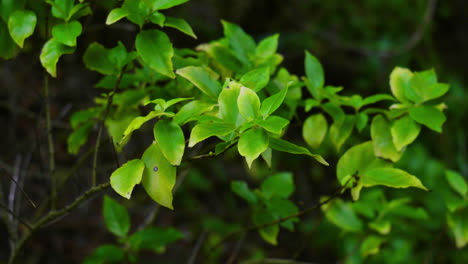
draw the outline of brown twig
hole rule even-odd
[[[24,234],[21,239],[16,245],[11,254],[8,263],[13,264],[18,254],[27,240],[30,238],[35,231],[43,227],[47,224],[67,214],[72,210],[80,205],[91,197],[95,194],[104,190],[110,186],[110,182],[104,183],[93,187],[78,197],[71,203],[63,208],[59,210],[55,210],[51,211],[46,215],[30,226],[30,231]]]
[[[246,232],[246,233],[251,231],[260,229],[284,222],[293,218],[300,217],[309,213],[337,198],[343,194],[343,190],[347,187],[347,183],[335,191],[332,195],[310,207],[298,212],[299,213],[292,214],[282,218],[277,219],[274,221],[264,224],[247,226],[247,227],[236,230],[228,234],[224,237],[209,250],[209,252],[213,252],[216,247],[217,247],[230,238],[238,234]]]

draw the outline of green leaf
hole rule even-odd
[[[240,155],[246,158],[247,163],[250,168],[253,161],[259,157],[261,153],[263,153],[268,148],[269,138],[268,134],[266,133],[264,129],[260,128],[252,128],[241,134],[238,144],[238,151]]]
[[[64,20],[68,20],[70,16],[70,13],[74,5],[74,0],[56,0],[52,1],[48,1],[46,2],[52,5],[52,15],[57,18]]]
[[[175,123],[168,120],[159,120],[154,127],[154,135],[156,142],[158,142],[161,150],[166,159],[174,166],[179,166],[181,162],[184,153],[185,145],[185,140],[183,132],[181,128]]]
[[[69,54],[74,52],[75,48],[66,46],[62,44],[58,41],[54,39],[50,39],[50,40],[46,42],[42,49],[40,56],[40,60],[42,65],[47,71],[51,75],[56,78],[56,65],[60,57],[65,54]]]
[[[307,144],[311,147],[315,149],[319,148],[326,135],[328,128],[328,124],[325,118],[322,114],[316,114],[308,117],[305,121],[303,125],[302,131],[302,135]]]
[[[151,250],[157,253],[160,253],[161,249],[174,242],[184,237],[182,233],[176,229],[172,228],[149,227],[138,231],[131,235],[128,240],[128,244],[133,251],[147,250]]]
[[[24,40],[33,34],[37,22],[37,18],[35,13],[31,11],[25,10],[17,10],[11,14],[8,20],[8,28],[11,36],[14,41],[23,49]]]
[[[274,197],[288,198],[293,193],[295,188],[293,180],[293,175],[288,172],[283,172],[281,173],[277,173],[267,178],[261,185],[260,189],[264,197],[267,199]]]
[[[241,83],[245,86],[257,92],[261,90],[268,84],[270,76],[270,71],[268,67],[263,67],[261,68],[255,69],[248,72],[241,77],[240,82]]]
[[[274,55],[277,52],[279,34],[275,34],[273,35],[268,37],[262,40],[257,46],[255,51],[255,55],[259,58],[260,58],[264,59]]]
[[[288,91],[287,87],[284,88],[277,93],[263,100],[260,111],[263,117],[265,118],[271,114],[279,108],[283,102],[285,98]]]
[[[124,145],[128,140],[133,132],[134,131],[139,129],[143,124],[156,117],[161,116],[167,114],[165,113],[154,111],[153,111],[144,116],[140,116],[133,119],[124,132],[122,138],[119,142],[120,145]]]
[[[106,25],[110,25],[114,23],[127,16],[128,14],[127,10],[122,8],[113,8],[109,13],[106,19]]]
[[[262,238],[267,242],[273,245],[277,245],[277,238],[279,231],[279,226],[278,224],[274,224],[258,229],[258,231]],[[253,220],[254,224],[258,226],[267,224],[271,223],[276,220],[275,216],[270,212],[265,210],[258,210],[254,212],[253,216]]]
[[[173,119],[174,122],[179,125],[182,125],[192,120],[192,118],[197,117],[206,112],[211,111],[214,107],[216,105],[206,103],[200,100],[195,100],[184,105],[176,114]]]
[[[128,53],[124,45],[120,42],[118,42],[118,45],[111,49],[107,49],[99,43],[93,43],[89,45],[83,57],[83,61],[88,69],[107,75],[119,75],[125,65],[130,61],[134,59],[134,53]]]
[[[266,206],[268,211],[277,219],[285,218],[298,213],[299,211],[296,205],[292,202],[284,198],[279,197],[275,196],[265,201]],[[299,222],[299,218],[293,217],[281,222],[280,225],[290,231],[294,231],[294,223]]]
[[[367,97],[362,101],[361,106],[361,107],[364,106],[371,104],[377,103],[377,102],[385,100],[394,101],[395,101],[395,97],[394,99],[391,95],[385,94],[377,94]]]
[[[447,215],[447,223],[452,233],[455,238],[457,248],[461,248],[465,247],[468,243],[468,222],[465,220],[468,219],[468,208],[463,209]]]
[[[413,73],[409,70],[405,68],[395,67],[391,73],[390,76],[390,86],[392,93],[399,101],[404,102],[408,102],[408,98],[406,96],[406,91],[410,89],[410,82],[413,75]]]
[[[81,34],[82,30],[82,26],[81,26],[80,22],[79,22],[75,20],[70,22],[55,25],[52,29],[52,34],[55,39],[61,43],[68,46],[75,47],[76,45],[76,41],[77,37]]]
[[[441,133],[443,124],[446,120],[444,113],[440,110],[433,106],[419,105],[421,106],[416,106],[409,109],[409,114],[412,119],[417,122],[437,132]]]
[[[343,121],[339,122],[335,121],[330,128],[329,134],[330,136],[331,141],[334,145],[337,150],[339,151],[351,134],[354,127],[355,120],[354,116],[348,115],[346,115]]]
[[[403,188],[414,187],[422,189],[428,191],[428,190],[421,182],[417,177],[406,172],[402,170],[394,168],[373,168],[365,171],[361,176],[361,180],[365,188],[377,185],[381,185],[394,188]]]
[[[307,149],[284,140],[276,138],[270,137],[269,145],[272,149],[293,154],[298,154],[307,155],[315,159],[316,160],[320,163],[327,166],[330,165],[323,158],[323,157],[317,154],[313,154]]]
[[[155,71],[171,78],[175,78],[175,73],[174,75],[173,68],[172,59],[174,52],[171,41],[165,33],[161,31],[153,29],[141,31],[137,36],[135,44],[137,53],[148,66]],[[157,52],[155,52],[155,47],[157,47]]]
[[[369,119],[368,115],[362,112],[356,115],[355,116],[356,123],[355,125],[359,132],[363,132],[361,131],[367,126],[368,120]]]
[[[127,13],[127,19],[132,22],[136,24],[137,24],[141,29],[151,11],[151,9],[149,6],[147,1],[139,0],[127,0],[123,3],[122,7]]]
[[[176,168],[172,166],[164,156],[157,142],[148,147],[141,158],[145,164],[145,168],[143,173],[142,184],[149,196],[155,201],[161,205],[172,210],[173,210],[172,202],[173,198],[172,191],[176,182]]]
[[[3,17],[3,21],[8,21],[8,19],[13,12],[24,7],[26,1],[24,0],[2,0],[0,5],[1,6],[0,11],[0,15],[2,19]]]
[[[160,26],[160,27],[164,27],[165,26],[164,24],[166,20],[166,16],[163,14],[159,12],[154,12],[150,14],[149,20],[154,24],[156,24]],[[190,29],[191,31],[191,28]]]
[[[406,115],[394,121],[391,127],[391,133],[394,145],[399,152],[406,146],[412,143],[418,136],[422,127],[412,119],[411,119],[409,115]]]
[[[112,187],[117,193],[126,198],[130,199],[133,189],[135,185],[140,183],[141,181],[144,168],[144,163],[139,159],[136,159],[129,161],[124,164],[119,168],[112,173],[110,177],[110,183]]]
[[[318,59],[307,51],[305,53],[305,71],[308,82],[306,82],[308,90],[315,99],[320,99],[320,94],[319,90],[324,87],[324,71]]]
[[[8,59],[12,58],[17,55],[18,50],[17,46],[11,36],[8,29],[7,25],[1,20],[0,21],[0,58]],[[0,11],[1,13],[1,8]]]
[[[256,123],[269,132],[276,134],[280,134],[282,133],[284,128],[289,124],[289,120],[286,119],[278,116],[270,116],[266,119],[257,121],[258,122]]]
[[[415,72],[410,82],[410,88],[412,97],[411,99],[416,103],[420,103],[428,101],[439,97],[445,94],[449,90],[449,85],[441,83],[437,83],[437,78],[435,73],[433,69],[421,72]]]
[[[130,229],[130,218],[126,208],[108,196],[106,194],[103,201],[103,211],[104,221],[108,230],[115,235],[121,237],[125,237]]]
[[[245,119],[240,115],[238,106],[237,102],[240,92],[240,84],[234,82],[230,82],[226,87],[222,89],[218,99],[219,109],[219,116],[222,120],[226,122],[231,123],[237,126],[245,122]]]
[[[255,42],[252,37],[245,33],[243,29],[236,25],[223,20],[222,21],[223,28],[224,30],[224,34],[227,38],[229,45],[233,50],[237,57],[245,64],[250,64],[250,59],[249,59],[253,52],[255,52],[256,46]]]
[[[378,254],[381,245],[384,241],[383,238],[374,235],[370,235],[363,241],[360,248],[360,252],[361,256],[365,256]]]
[[[172,7],[180,5],[190,0],[152,0],[153,3],[151,7],[152,10],[162,10],[172,8]]]
[[[322,206],[322,210],[323,210],[327,219],[334,224],[344,230],[350,232],[361,232],[363,228],[363,224],[362,222],[353,210],[351,205],[342,201],[341,199],[336,199]]]
[[[248,186],[246,182],[242,181],[232,181],[231,184],[231,190],[246,201],[251,204],[255,204],[257,202],[257,198],[254,192],[251,191]]]
[[[88,136],[91,131],[94,124],[94,122],[90,122],[80,126],[77,128],[75,128],[73,132],[68,136],[67,141],[67,149],[70,154],[77,154],[82,145],[86,143]]]
[[[221,86],[219,83],[208,71],[201,67],[195,66],[188,66],[177,70],[176,73],[189,81],[204,93],[214,99],[218,98],[221,91]]]
[[[468,186],[466,181],[463,176],[456,172],[451,170],[446,170],[445,172],[445,176],[449,184],[452,188],[454,190],[458,193],[463,197],[466,197],[468,193]]]
[[[251,89],[245,87],[241,87],[239,96],[238,96],[237,100],[237,104],[239,111],[239,112],[247,121],[251,121],[255,119],[258,115],[260,110],[260,100],[256,93]]]
[[[221,137],[233,132],[236,128],[233,124],[225,123],[221,120],[217,121],[208,121],[199,123],[192,129],[189,142],[189,147],[192,147],[199,142],[204,140],[212,136],[216,136]]]
[[[195,39],[197,39],[197,37],[193,31],[191,27],[187,21],[183,19],[167,16],[165,22],[164,21],[164,26],[171,27],[176,29],[185,34],[194,38]]]
[[[354,146],[346,151],[340,158],[337,164],[337,177],[341,185],[345,185],[350,178],[355,175],[361,175],[365,173],[369,169],[390,166],[391,164],[383,160],[376,158],[374,154],[374,150],[373,145],[371,141],[368,141]]]
[[[115,263],[121,263],[124,259],[124,257],[125,253],[123,249],[114,245],[102,245],[95,249],[94,252],[83,261],[83,264],[94,264]]]
[[[393,142],[390,124],[383,116],[379,115],[373,118],[371,126],[371,136],[373,144],[375,156],[379,157],[392,160],[394,162],[398,161],[401,157],[402,153],[397,150]]]

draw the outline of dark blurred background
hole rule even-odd
[[[324,66],[327,84],[345,87],[344,94],[362,94],[389,93],[388,75],[395,66],[407,67],[417,71],[434,68],[441,82],[450,83],[450,92],[446,97],[448,122],[444,126],[444,131],[451,131],[441,135],[426,130],[421,141],[425,143],[428,155],[443,162],[448,166],[468,176],[467,137],[465,132],[468,121],[468,97],[466,88],[468,83],[468,1],[464,0],[363,0],[357,1],[281,0],[192,0],[183,5],[167,11],[170,15],[185,18],[192,26],[199,39],[195,40],[170,29],[166,30],[177,48],[189,48],[222,37],[221,19],[238,24],[258,41],[274,33],[280,33],[279,51],[284,57],[283,65],[296,75],[304,75],[304,50],[308,50],[318,57]],[[47,162],[47,143],[44,128],[44,116],[42,88],[43,72],[38,57],[44,39],[36,34],[17,57],[8,61],[0,61],[0,166],[0,191],[5,196],[10,190],[10,175],[19,175],[19,180],[33,200],[40,204],[48,195]],[[69,155],[66,150],[66,138],[71,131],[68,119],[71,113],[92,105],[94,96],[102,92],[93,87],[100,76],[85,69],[81,60],[84,50],[94,40],[111,48],[121,39],[126,45],[134,39],[137,28],[126,20],[106,28],[104,23],[109,8],[115,1],[101,1],[90,1],[94,14],[81,19],[85,30],[78,40],[78,53],[62,57],[58,65],[58,78],[51,80],[51,103],[54,135],[56,144],[57,174],[64,174],[92,145],[93,139],[77,157]],[[201,230],[201,216],[213,216],[212,226],[222,220],[240,223],[248,219],[248,211],[235,209],[246,205],[233,198],[229,190],[229,180],[243,177],[246,173],[240,159],[232,159],[228,154],[218,162],[196,162],[186,183],[178,192],[175,214],[164,209],[160,210],[155,221],[158,226],[175,225],[187,234],[186,239],[169,250],[161,259],[171,259],[171,263],[185,263]],[[104,229],[100,210],[101,199],[97,198],[91,203],[75,211],[50,227],[39,231],[24,249],[29,253],[24,263],[78,263],[97,246],[112,241],[112,237]],[[88,164],[74,174],[68,187],[60,192],[60,205],[64,205],[88,188],[91,164],[88,160]],[[334,170],[319,172],[329,176],[330,180],[319,187],[305,179],[304,186],[311,185],[314,187],[300,187],[296,199],[307,202],[331,191],[330,182],[334,182]],[[156,206],[143,195],[126,202],[135,224],[142,222]],[[114,169],[111,146],[105,144],[102,151],[100,181],[105,181]],[[322,253],[302,251],[304,259],[310,254],[321,263],[328,263],[337,259],[326,250]],[[266,251],[280,256],[293,254],[293,245],[285,244],[276,248],[263,245]],[[8,256],[7,234],[4,226],[0,226],[0,262]],[[30,205],[23,199],[20,214],[26,218],[36,216]],[[257,234],[251,233],[247,239],[257,244],[261,243]],[[303,160],[291,158],[285,162],[296,167]],[[139,153],[138,145],[127,150],[130,157]],[[294,233],[286,234],[286,240],[294,241]],[[245,254],[255,254],[247,250]]]

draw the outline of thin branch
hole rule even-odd
[[[204,229],[197,240],[196,244],[193,250],[192,251],[191,255],[188,261],[187,260],[187,264],[194,264],[197,257],[198,253],[200,250],[204,240],[205,240],[207,232]]]
[[[49,171],[49,175],[51,178],[51,207],[53,211],[56,205],[55,205],[57,194],[57,181],[55,173],[55,154],[54,145],[51,122],[50,105],[49,84],[49,80],[48,73],[45,73],[44,82],[44,86],[45,108],[46,127],[48,147]]]
[[[232,253],[227,262],[227,264],[231,264],[235,263],[235,259],[236,260],[240,250],[245,240],[245,238],[247,235],[247,233],[243,233],[240,238],[237,242],[234,248]]]
[[[99,123],[98,133],[97,135],[94,152],[91,182],[92,180],[92,186],[96,185],[97,168],[97,164],[100,145],[100,143],[104,127],[105,120],[106,120],[110,112],[113,100],[113,98],[121,82],[124,71],[124,70],[125,69],[121,70],[118,76],[115,84],[112,91],[108,94],[105,111]]]
[[[110,186],[109,182],[93,187],[78,197],[71,203],[63,208],[59,210],[55,210],[51,211],[32,225],[29,232],[25,233],[21,239],[12,251],[11,255],[8,263],[13,264],[18,254],[27,240],[30,238],[35,231],[43,227],[47,224],[67,214],[72,210],[80,205],[93,196],[93,195],[106,189]]]
[[[277,219],[271,222],[258,225],[253,225],[242,228],[234,231],[228,234],[224,237],[216,244],[212,246],[209,252],[213,252],[216,247],[217,247],[227,240],[236,235],[242,233],[260,229],[274,225],[279,224],[290,219],[303,216],[315,210],[337,198],[341,196],[347,185],[347,183],[335,191],[332,195],[310,207],[298,212],[299,213],[292,214],[282,218]]]
[[[10,215],[16,219],[21,223],[27,227],[28,229],[32,230],[32,226],[18,215],[16,214],[12,211],[5,205],[2,203],[0,203],[0,208],[1,208]]]
[[[14,182],[17,188],[24,194],[27,199],[35,209],[36,208],[38,207],[36,205],[30,197],[18,183],[11,175],[7,174],[6,174],[9,178],[10,180]],[[4,169],[2,168],[0,168],[0,169]]]

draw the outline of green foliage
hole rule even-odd
[[[118,237],[118,245],[106,244],[95,249],[94,252],[83,261],[84,264],[94,264],[115,263],[130,262],[134,263],[138,261],[138,253],[145,250],[149,250],[159,254],[165,251],[166,247],[170,244],[184,237],[182,233],[176,229],[172,228],[146,227],[128,235],[130,228],[130,217],[125,207],[121,205],[110,197],[105,196],[103,202],[103,214],[107,229],[113,234]]]
[[[258,42],[237,25],[222,20],[223,37],[192,49],[177,49],[164,31],[167,26],[196,39],[196,35],[186,20],[165,15],[161,11],[183,4],[188,0],[129,0],[108,2],[106,26],[125,19],[138,26],[138,32],[124,42],[119,41],[110,48],[96,42],[80,48],[79,36],[86,30],[86,23],[79,18],[91,14],[91,3],[71,0],[49,0],[50,28],[39,58],[44,69],[53,77],[57,77],[57,65],[61,56],[85,49],[82,60],[87,69],[103,75],[95,87],[106,89],[94,98],[94,106],[73,113],[70,119],[72,131],[67,140],[69,153],[77,154],[93,135],[95,128],[104,127],[122,157],[133,157],[110,174],[110,185],[115,192],[128,199],[140,194],[136,185],[141,184],[148,197],[161,206],[173,210],[181,203],[192,210],[188,213],[200,215],[200,223],[190,223],[190,228],[201,226],[210,232],[228,234],[233,226],[207,217],[185,198],[193,193],[175,194],[176,180],[180,180],[181,188],[194,188],[207,192],[217,192],[223,188],[211,186],[211,179],[196,175],[193,160],[224,155],[226,159],[245,159],[251,177],[248,182],[259,187],[251,189],[245,180],[231,181],[231,191],[247,202],[252,226],[267,243],[278,246],[280,227],[292,232],[306,223],[298,218],[316,208],[321,209],[325,223],[317,226],[340,234],[340,253],[357,250],[349,263],[362,263],[368,258],[384,259],[396,252],[404,258],[421,239],[418,233],[429,233],[447,226],[456,246],[463,249],[468,243],[467,209],[468,205],[468,185],[463,175],[440,165],[432,177],[404,163],[411,159],[423,126],[441,134],[446,118],[444,111],[447,107],[440,98],[449,91],[449,85],[438,81],[435,70],[416,72],[396,66],[388,77],[391,94],[377,93],[366,97],[326,83],[324,69],[319,59],[305,50],[304,67],[305,76],[296,76],[280,65],[283,57],[277,53],[279,34],[274,34]],[[105,227],[118,238],[118,245],[99,246],[84,263],[107,263],[138,262],[138,251],[147,250],[161,254],[169,244],[183,238],[182,233],[174,228],[145,227],[132,233],[127,209],[106,195],[102,204]],[[25,1],[5,1],[0,3],[0,57],[12,58],[43,22],[40,15]],[[323,195],[317,205],[303,205],[301,196],[294,196],[296,172],[318,178],[328,186],[333,186],[333,176],[325,179],[322,164],[335,170],[339,191],[331,196]],[[126,154],[127,143],[149,134],[152,142],[143,140],[145,151],[133,147]],[[306,155],[290,162],[280,162],[288,154]],[[177,173],[182,170],[193,183],[186,186]],[[223,237],[212,236],[207,243],[223,243]],[[233,204],[232,192],[218,196]],[[302,129],[302,142],[297,142],[297,128]],[[288,172],[278,172],[279,168],[294,167]],[[422,223],[433,217],[435,223]],[[144,128],[152,127],[152,134]],[[310,158],[318,161],[309,164]],[[263,161],[252,162],[262,157]],[[308,179],[299,183],[308,184]]]

